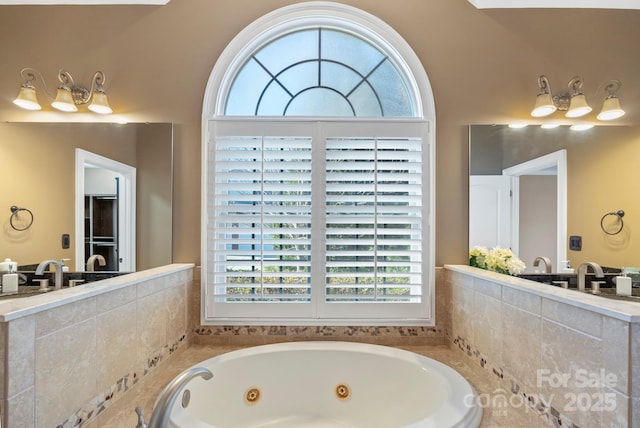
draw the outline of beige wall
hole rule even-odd
[[[640,157],[640,134],[624,134],[621,129],[619,138],[594,139],[568,151],[568,235],[582,235],[582,252],[568,250],[568,258],[576,268],[582,261],[594,261],[604,266],[619,267],[640,265],[640,199],[638,195],[640,180],[638,169],[634,165]],[[624,226],[621,232],[615,235],[607,235],[601,230],[600,223],[603,214],[620,210],[625,210]],[[611,233],[616,231],[615,217],[608,216],[603,224]],[[603,144],[607,149],[602,150]]]
[[[172,124],[163,124],[159,126],[144,126],[138,127],[137,140],[137,178],[136,251],[137,271],[168,264],[172,259],[172,212],[173,178],[172,168],[173,160],[171,146],[172,148]]]
[[[36,128],[27,124],[14,124],[0,123],[0,196],[0,223],[2,227],[0,258],[10,257],[21,265],[36,264],[44,260],[68,258],[72,260],[68,265],[75,265],[75,214],[75,147],[82,147],[86,150],[135,167],[136,129],[132,128],[104,125],[97,132],[95,127],[80,125],[43,124]],[[32,226],[24,231],[17,231],[10,227],[11,205],[28,208],[33,214],[34,220]],[[71,246],[67,249],[62,249],[60,236],[64,233],[71,235]]]
[[[520,198],[519,217],[519,247],[518,256],[524,261],[527,266],[526,272],[533,272],[544,268],[544,264],[534,268],[533,263],[537,256],[545,256],[553,261],[557,260],[557,181],[556,176],[536,175],[538,176],[520,176],[519,181]],[[553,271],[557,273],[558,267],[553,265]]]
[[[198,262],[200,258],[200,140],[202,101],[207,80],[220,53],[235,35],[255,19],[273,10],[297,2],[288,0],[197,0],[171,0],[167,6],[0,6],[0,51],[4,53],[0,72],[0,118],[11,121],[92,120],[129,120],[175,123],[174,261]],[[634,107],[640,96],[637,80],[640,73],[640,58],[636,53],[635,42],[640,39],[640,12],[591,10],[477,10],[464,0],[351,0],[342,2],[365,10],[384,20],[404,37],[423,63],[433,88],[437,115],[436,176],[436,264],[466,262],[467,254],[468,170],[467,123],[501,123],[528,118],[537,88],[538,74],[548,74],[553,87],[561,88],[574,74],[583,73],[588,98],[594,95],[598,84],[609,77],[623,80],[623,102],[629,109],[625,123],[640,123],[640,109]],[[53,87],[57,68],[63,67],[85,83],[97,68],[106,72],[106,87],[112,107],[118,114],[109,119],[83,113],[72,115],[51,112],[25,113],[11,104],[20,83],[19,70],[26,66],[38,68]],[[60,31],[60,23],[68,23],[70,31]]]

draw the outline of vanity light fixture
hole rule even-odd
[[[578,76],[573,77],[569,82],[566,92],[556,94],[552,94],[549,81],[545,75],[541,75],[538,79],[539,92],[537,94],[534,108],[531,112],[531,116],[536,117],[545,117],[557,111],[565,111],[565,116],[569,118],[574,118],[581,117],[591,112],[592,108],[588,103],[586,97],[582,91],[583,81],[582,77]],[[597,117],[600,120],[609,120],[616,119],[625,114],[621,107],[617,93],[621,85],[620,81],[614,80],[609,82],[605,88],[608,94],[604,102],[602,110]]]
[[[605,88],[608,93],[607,97],[605,98],[601,112],[598,114],[597,119],[602,120],[611,120],[616,119],[623,116],[625,112],[621,107],[617,92],[622,84],[619,81],[615,80],[609,83]]]
[[[91,84],[89,88],[83,86],[75,83],[73,78],[70,73],[62,69],[58,70],[58,79],[60,83],[57,89],[57,93],[55,97],[50,94],[43,77],[40,72],[32,68],[25,68],[20,71],[23,81],[19,93],[13,103],[22,108],[30,110],[42,110],[36,95],[36,89],[33,83],[38,76],[43,84],[45,93],[54,101],[50,104],[58,110],[66,112],[75,112],[78,110],[77,105],[89,104],[87,108],[95,113],[104,114],[109,114],[113,112],[109,105],[106,93],[103,87],[105,80],[105,74],[101,71],[96,71],[92,77]]]

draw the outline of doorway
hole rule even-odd
[[[75,200],[75,271],[85,271],[87,258],[96,253],[106,257],[109,271],[132,272],[136,270],[136,229],[135,225],[136,203],[136,168],[81,149],[76,149]],[[107,190],[88,193],[86,186],[87,176],[94,175],[89,170],[99,170],[102,175],[107,176],[111,187]],[[94,217],[98,211],[102,212],[99,231],[94,237],[93,227],[87,227],[87,222],[94,224]]]

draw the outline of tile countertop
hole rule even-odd
[[[523,291],[545,298],[588,310],[624,321],[633,323],[640,322],[640,303],[630,301],[616,300],[551,285],[540,283],[530,280],[489,271],[465,265],[444,265],[446,269],[483,279],[498,282],[504,286]]]
[[[13,299],[0,300],[0,322],[6,322],[66,304],[120,289],[142,281],[193,268],[194,263],[184,263],[182,264],[172,264],[97,281],[73,287],[67,287],[57,290],[28,297],[20,297]]]

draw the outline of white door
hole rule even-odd
[[[469,249],[476,246],[512,248],[514,242],[512,235],[511,186],[511,176],[496,176],[480,175],[470,177],[469,202]]]

